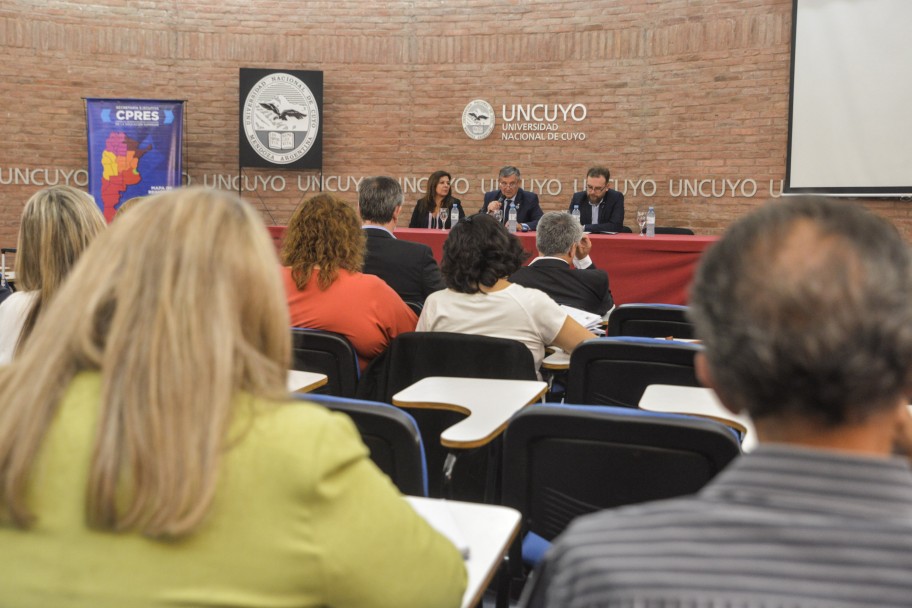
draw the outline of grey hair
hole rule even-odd
[[[862,422],[872,413],[890,407],[912,381],[912,259],[909,248],[893,225],[852,203],[814,197],[800,197],[767,204],[732,225],[721,240],[704,255],[691,289],[690,312],[698,337],[702,339],[711,373],[720,393],[755,417],[796,417],[831,427]]]
[[[515,175],[516,177],[521,179],[521,172],[517,167],[513,166],[505,166],[499,170],[498,178],[504,178],[509,177]]]
[[[583,228],[575,218],[567,212],[552,211],[544,214],[539,221],[536,234],[536,243],[539,253],[544,256],[556,256],[568,253],[573,245],[580,242],[583,236]]]
[[[362,220],[384,224],[392,220],[395,209],[403,203],[404,198],[402,189],[399,183],[391,177],[385,176],[365,177],[361,182],[359,188],[359,210]]]

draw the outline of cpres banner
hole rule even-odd
[[[87,98],[86,102],[89,191],[97,202],[107,220],[111,221],[117,208],[128,199],[181,186],[182,164],[181,150],[182,146],[183,101]]]

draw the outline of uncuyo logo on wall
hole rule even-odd
[[[290,164],[303,157],[311,148],[316,140],[320,126],[319,112],[317,102],[309,87],[301,80],[291,74],[276,72],[261,79],[251,88],[244,103],[242,119],[244,132],[250,145],[259,156],[273,164]]]
[[[476,99],[467,104],[462,114],[462,125],[465,132],[470,138],[477,140],[481,140],[490,136],[494,129],[495,123],[494,109],[487,101],[480,99]]]

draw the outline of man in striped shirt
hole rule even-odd
[[[893,455],[898,445],[910,446],[908,402],[912,386],[912,261],[907,245],[893,227],[854,204],[806,197],[768,204],[734,224],[704,258],[692,288],[691,314],[706,351],[696,361],[699,376],[731,411],[747,411],[754,420],[761,445],[755,452],[740,457],[695,496],[606,511],[578,519],[557,541],[526,590],[525,606],[583,607],[718,608],[912,606],[912,474],[907,458]]]

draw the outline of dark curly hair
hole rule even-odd
[[[444,244],[441,270],[446,286],[458,292],[471,294],[479,292],[481,284],[490,288],[501,278],[506,278],[521,267],[528,255],[516,237],[508,232],[505,227],[487,214],[474,214],[454,226]]]
[[[303,289],[310,280],[314,266],[319,266],[318,283],[321,290],[327,289],[337,276],[339,268],[352,272],[360,272],[363,265],[366,241],[358,216],[350,206],[340,199],[328,194],[320,194],[305,201],[297,208],[290,219],[283,243],[282,263],[292,269],[292,276],[298,289]]]

